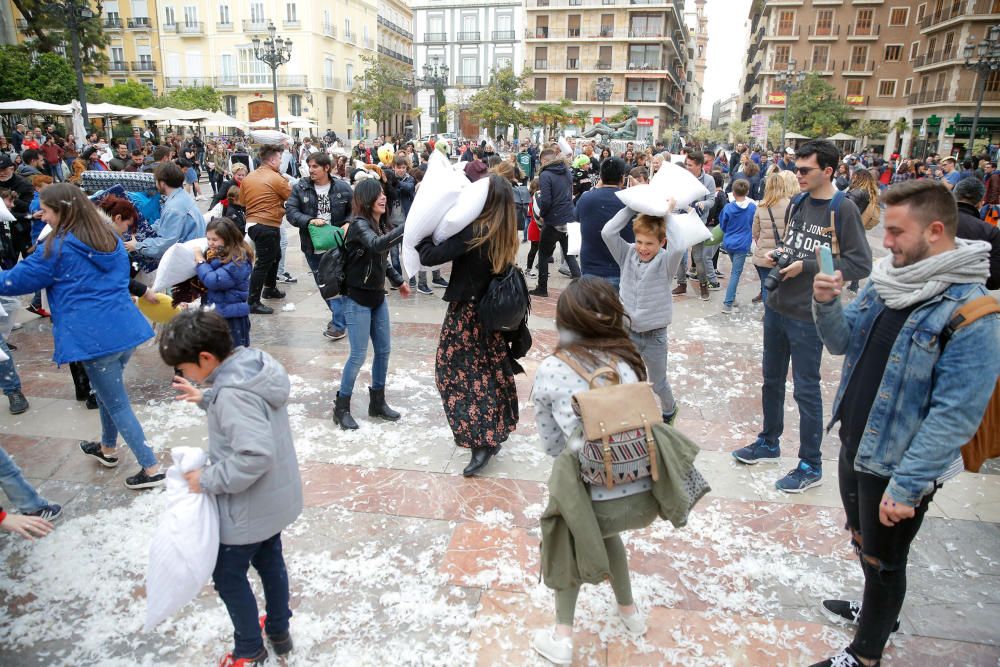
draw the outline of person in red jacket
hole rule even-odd
[[[56,143],[56,138],[52,135],[48,135],[40,149],[45,161],[45,167],[48,174],[53,180],[58,181],[64,180],[62,174],[62,162],[64,153],[64,149]]]
[[[533,263],[538,251],[540,240],[540,227],[536,215],[535,196],[539,189],[538,178],[532,180],[529,186],[529,190],[531,197],[528,206],[528,220],[527,236],[530,246],[527,258],[526,274],[530,277],[535,277],[535,273],[532,269]]]

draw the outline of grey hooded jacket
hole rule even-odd
[[[290,391],[290,382],[284,369],[271,355],[256,349],[239,347],[205,381],[212,387],[205,391],[199,406],[206,410],[208,417],[210,463],[201,474],[203,491],[217,495],[220,519],[220,543],[228,545],[252,544],[272,537],[293,522],[301,512],[303,505],[301,481],[286,406]]]

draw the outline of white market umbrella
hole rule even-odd
[[[810,139],[809,137],[793,132],[787,132],[785,135],[785,139],[802,140]]]
[[[287,126],[290,129],[318,129],[318,125],[314,122],[308,120],[302,119],[304,120],[296,120],[288,123]]]
[[[842,132],[838,132],[838,133],[831,136],[826,139],[834,142],[841,141],[853,141],[857,139],[856,137],[847,134]]]
[[[16,112],[41,113],[46,113],[60,115],[71,115],[72,110],[70,105],[58,105],[52,104],[30,99],[11,101],[0,103],[0,113],[5,112],[11,113]]]

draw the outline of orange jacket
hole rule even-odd
[[[245,177],[240,186],[242,202],[246,210],[247,223],[256,223],[278,227],[285,213],[284,205],[291,193],[291,187],[287,180],[275,170],[266,165],[262,165]]]

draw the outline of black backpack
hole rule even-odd
[[[515,331],[521,326],[530,310],[530,298],[527,285],[522,271],[512,264],[501,274],[492,279],[486,293],[479,303],[477,309],[481,322],[488,331]]]
[[[343,290],[346,271],[347,250],[345,245],[339,245],[322,254],[316,275],[317,282],[321,295],[325,299],[333,298],[341,294]]]

